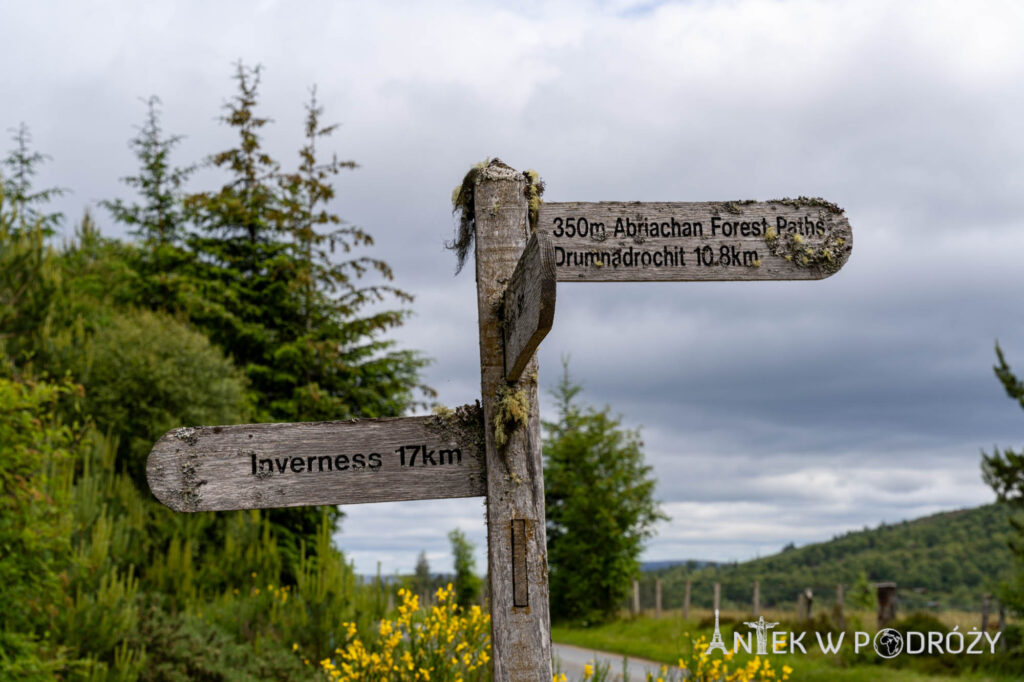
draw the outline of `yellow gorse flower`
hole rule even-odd
[[[355,623],[344,623],[346,642],[335,651],[337,658],[321,661],[320,668],[332,680],[351,682],[366,680],[381,680],[400,682],[470,682],[486,678],[490,644],[490,617],[477,606],[462,610],[453,600],[454,587],[450,584],[436,592],[438,605],[428,609],[420,609],[418,597],[405,589],[399,590],[400,603],[397,618],[381,620],[377,628],[379,636],[375,642],[364,642]]]
[[[692,646],[690,655],[679,658],[677,667],[670,671],[662,666],[659,677],[648,672],[647,682],[744,682],[773,682],[788,680],[793,668],[787,665],[782,666],[780,676],[773,667],[770,659],[756,655],[742,662],[733,652],[728,652],[720,657],[709,656],[704,653],[708,645],[708,639],[703,635],[694,640],[690,640]]]

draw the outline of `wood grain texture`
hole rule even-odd
[[[541,342],[552,327],[556,300],[556,285],[553,250],[545,237],[533,234],[518,262],[504,294],[503,307],[504,360],[507,381],[516,381]]]
[[[485,416],[486,453],[488,472],[487,512],[488,526],[488,559],[492,624],[493,674],[494,682],[550,682],[552,676],[543,474],[535,356],[527,363],[519,381],[509,386],[505,378],[499,311],[504,291],[529,238],[524,175],[498,162],[493,162],[483,170],[475,191],[475,240],[482,393]],[[499,388],[524,394],[529,405],[527,424],[513,430],[507,442],[499,448],[495,443],[494,425]],[[512,519],[522,520],[525,553],[526,607],[516,607],[515,587],[520,586],[522,575],[513,576]]]
[[[174,510],[187,512],[344,504],[480,496],[487,493],[481,407],[464,406],[441,416],[280,424],[263,424],[178,428],[167,433],[156,443],[147,460],[147,479],[156,499]]]
[[[851,227],[842,209],[820,199],[801,198],[759,202],[654,202],[542,203],[537,223],[537,231],[551,238],[557,281],[708,281],[821,279],[837,272],[849,258],[853,243]]]

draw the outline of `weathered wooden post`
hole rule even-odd
[[[845,630],[846,626],[844,607],[844,588],[841,583],[836,585],[836,603],[834,609],[834,618],[838,629]]]
[[[688,620],[690,616],[691,596],[692,583],[690,578],[685,581],[684,594],[684,599],[682,616],[684,620]]]
[[[878,604],[877,617],[877,625],[879,629],[885,628],[895,620],[898,605],[897,586],[896,582],[881,582],[876,584],[876,591]]]
[[[493,672],[495,682],[521,681],[548,682],[552,677],[543,472],[538,401],[537,361],[532,352],[516,378],[507,381],[503,325],[510,322],[504,301],[506,290],[530,236],[525,176],[503,164],[493,162],[482,169],[474,191],[476,272],[482,395],[485,425],[487,485],[488,557],[492,622]]]
[[[803,622],[807,620],[808,614],[806,595],[804,591],[800,591],[797,596],[796,603],[796,620],[799,622]]]
[[[377,568],[375,584],[375,603],[377,608],[383,610],[385,607],[384,586],[381,572],[382,564],[379,559],[377,562]]]
[[[720,611],[720,606],[721,586],[719,582],[715,582],[713,586],[713,611]]]
[[[1001,600],[998,603],[998,631],[1000,634],[1000,640],[999,645],[1001,649],[1006,647],[1005,646],[1006,612],[1005,607]]]
[[[634,579],[632,582],[632,614],[635,616],[639,616],[641,612],[640,605],[640,588],[638,580]]]
[[[655,616],[659,619],[662,615],[662,578],[657,578],[655,584]]]
[[[752,608],[753,616],[756,620],[760,614],[760,580],[755,580],[753,584],[753,591]]]
[[[991,606],[990,602],[992,597],[988,594],[984,594],[983,598],[981,612],[981,619],[980,628],[982,632],[987,632],[989,627],[990,612]]]

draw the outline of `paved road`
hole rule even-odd
[[[645,678],[646,672],[650,671],[657,677],[662,664],[643,659],[633,658],[627,658],[628,678],[624,681],[622,675],[623,659],[622,655],[590,650],[566,644],[553,643],[553,653],[556,669],[566,674],[571,682],[576,682],[582,678],[585,664],[597,661],[609,663],[611,667],[611,680],[626,682],[642,682]]]

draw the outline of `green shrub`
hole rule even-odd
[[[55,406],[61,395],[75,390],[70,384],[35,383],[0,377],[0,451],[3,455],[3,464],[0,468],[0,605],[0,672],[12,678],[47,678],[47,672],[63,664],[63,651],[51,638],[54,623],[64,600],[62,574],[66,571],[69,558],[71,527],[67,506],[76,433],[55,419]]]
[[[146,650],[146,661],[138,679],[147,682],[218,682],[228,680],[240,682],[259,682],[265,680],[308,680],[312,678],[311,668],[304,666],[300,659],[278,641],[240,642],[228,632],[202,615],[185,613],[171,614],[155,606],[143,611],[138,630],[133,636],[132,644]]]
[[[240,423],[248,417],[245,376],[204,335],[187,324],[164,314],[141,310],[118,312],[94,333],[73,369],[75,376],[86,388],[84,408],[100,429],[118,439],[120,464],[142,490],[149,490],[145,480],[145,460],[155,441],[166,431],[179,426]]]

